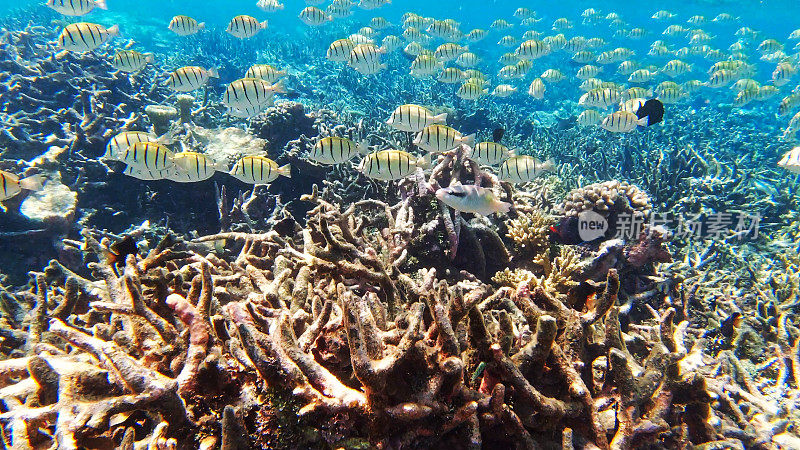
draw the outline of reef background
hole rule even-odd
[[[0,392],[4,442],[18,448],[58,445],[126,449],[148,444],[158,448],[334,447],[403,446],[508,448],[586,447],[641,448],[641,443],[706,448],[795,448],[800,361],[796,321],[800,275],[797,181],[769,165],[787,149],[771,103],[731,109],[729,95],[711,93],[690,104],[671,105],[664,125],[625,137],[573,126],[578,109],[563,103],[574,91],[554,92],[540,105],[498,99],[472,107],[427,82],[386,74],[367,79],[319,58],[325,51],[280,28],[243,44],[216,30],[182,42],[147,30],[164,25],[156,18],[124,24],[140,46],[156,49],[158,64],[132,77],[116,74],[108,63],[110,50],[58,58],[52,43],[63,20],[38,6],[31,11],[14,11],[3,19],[0,77],[2,170],[45,173],[53,182],[42,194],[24,195],[4,203],[0,254],[2,329]],[[301,156],[317,135],[346,135],[405,147],[408,137],[381,124],[395,106],[411,101],[438,106],[465,132],[506,128],[505,142],[530,154],[559,161],[559,172],[514,191],[468,162],[460,150],[440,159],[429,176],[387,186],[364,179],[348,166],[324,170],[305,163]],[[254,190],[223,175],[197,185],[138,181],[116,174],[99,160],[110,137],[122,130],[192,125],[186,138],[206,145],[227,126],[227,144],[267,151],[278,163],[293,163],[297,175]],[[736,210],[762,213],[759,239],[679,240],[652,228],[638,240],[577,247],[550,243],[547,229],[569,213],[586,208],[604,212],[668,211],[691,214]],[[222,80],[182,104],[157,82],[167,68],[196,62],[219,67],[223,80],[234,78],[254,62],[290,63],[292,95],[250,123],[226,118],[217,102]],[[455,214],[437,204],[426,186],[447,185],[453,179],[481,181],[504,189],[516,208],[509,217],[485,219]],[[107,248],[125,232],[140,241],[140,254],[115,267]],[[301,31],[324,43],[353,27],[356,20],[318,31]],[[145,113],[145,107],[158,104],[176,106],[175,118]]]

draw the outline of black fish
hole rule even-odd
[[[493,142],[500,142],[505,132],[504,128],[496,128],[493,132]]]
[[[116,273],[116,265],[124,265],[128,255],[134,255],[138,254],[138,247],[135,241],[127,234],[123,239],[111,245],[107,257]]]
[[[575,245],[585,242],[579,237],[578,220],[578,216],[567,216],[561,220],[561,221],[558,225],[550,227],[550,241],[565,245]]]
[[[661,122],[664,114],[664,106],[662,102],[656,99],[649,99],[638,110],[636,114],[638,118],[648,117],[648,126]]]

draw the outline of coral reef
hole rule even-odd
[[[119,277],[107,255],[111,241],[85,229],[82,240],[66,243],[82,253],[92,273],[88,279],[54,260],[34,278],[29,290],[2,294],[4,331],[2,372],[3,438],[7,446],[22,448],[53,444],[58,446],[153,445],[207,448],[215,443],[226,445],[358,446],[544,447],[563,444],[571,447],[630,448],[655,440],[670,446],[756,445],[793,436],[749,427],[745,417],[764,413],[764,421],[786,418],[749,390],[733,390],[727,379],[735,368],[723,352],[715,357],[726,370],[715,372],[699,361],[705,339],[690,328],[682,311],[667,307],[636,326],[619,322],[620,274],[607,268],[601,284],[582,281],[580,256],[567,245],[551,261],[547,252],[536,259],[545,276],[507,276],[501,289],[483,283],[466,271],[440,278],[435,269],[403,272],[409,238],[409,198],[397,208],[375,201],[364,201],[343,209],[316,192],[303,198],[312,204],[305,227],[281,225],[280,232],[224,232],[187,241],[168,235],[145,256],[129,256]],[[371,218],[376,207],[387,215],[383,230]],[[281,407],[295,412],[294,420],[281,413]],[[735,400],[747,399],[747,412]],[[724,408],[711,408],[720,401],[728,402]]]
[[[577,215],[584,211],[592,210],[606,217],[616,213],[627,213],[643,219],[648,216],[652,208],[649,196],[639,188],[624,181],[613,180],[589,185],[575,189],[568,193],[561,208],[564,215]]]

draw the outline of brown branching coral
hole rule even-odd
[[[101,441],[107,446],[167,448],[242,448],[255,440],[299,447],[372,445],[385,447],[540,448],[556,445],[577,448],[635,448],[645,441],[672,447],[712,444],[730,438],[724,429],[711,426],[711,391],[720,391],[714,373],[701,373],[687,350],[685,323],[673,326],[674,311],[655,312],[649,323],[624,328],[619,319],[617,270],[608,269],[604,282],[577,288],[580,264],[576,253],[564,246],[552,260],[546,252],[536,260],[541,272],[507,280],[507,286],[495,290],[466,272],[440,279],[434,269],[404,274],[402,260],[415,225],[408,205],[367,201],[343,209],[313,194],[304,198],[314,204],[305,226],[264,233],[226,232],[185,242],[170,236],[145,256],[130,256],[119,277],[104,256],[108,240],[97,241],[88,230],[80,246],[89,260],[95,282],[55,262],[37,277],[30,291],[16,293],[30,307],[25,319],[8,318],[15,326],[17,347],[26,354],[0,362],[1,419],[6,446],[19,448],[92,446]],[[295,422],[270,412],[287,407]],[[721,422],[743,425],[734,413]]]

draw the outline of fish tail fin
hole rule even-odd
[[[366,154],[370,153],[369,143],[367,140],[363,140],[358,143],[358,150],[359,154],[364,155],[368,155]]]
[[[512,205],[508,202],[497,201],[497,209],[498,209],[497,213],[500,214],[506,214],[509,212]]]
[[[103,10],[107,10],[108,9],[107,5],[106,0],[96,0],[95,2],[95,6]]]
[[[555,170],[556,166],[554,161],[552,158],[548,158],[542,165],[542,170],[550,172]]]
[[[279,175],[289,178],[291,178],[291,168],[290,164],[286,164],[285,166],[279,167],[277,171]]]
[[[205,22],[200,22],[197,27],[199,31],[200,30],[204,30],[206,25],[205,26]]]
[[[416,167],[420,168],[424,170],[425,170],[431,167],[432,163],[432,155],[431,153],[427,153],[422,157],[417,159],[416,162]]]
[[[44,181],[44,177],[40,175],[33,175],[19,180],[19,185],[21,189],[32,191],[38,191],[42,189]]]
[[[512,157],[516,156],[519,154],[519,150],[515,148],[509,148],[508,151],[509,151],[509,155],[507,156]]]
[[[266,20],[260,23],[259,24],[260,28],[262,29],[266,29],[268,26],[268,21]]]
[[[283,94],[287,94],[289,92],[288,91],[285,84],[285,79],[282,79],[272,85],[272,91],[275,93]]]
[[[433,123],[438,124],[446,124],[447,119],[448,115],[447,113],[442,113],[438,115],[437,115],[432,118],[433,119]]]
[[[637,125],[642,126],[648,126],[649,122],[649,116],[645,116],[637,120]]]
[[[385,63],[384,63],[380,64],[381,71],[382,70],[386,70],[388,67],[389,66]]]
[[[466,145],[470,147],[475,147],[475,142],[476,136],[474,133],[469,135],[465,136],[461,139],[461,144]]]
[[[146,53],[145,56],[145,61],[148,63],[152,63],[154,60],[154,54],[152,53]]]
[[[120,34],[119,25],[113,25],[113,26],[107,29],[108,34],[112,36],[117,36]]]

